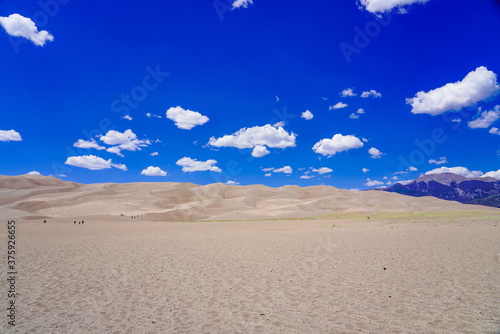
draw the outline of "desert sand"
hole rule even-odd
[[[6,254],[8,219],[16,219],[17,267],[16,327],[9,326],[3,314],[0,332],[17,333],[398,333],[500,333],[500,210],[427,198],[415,198],[380,192],[354,192],[327,187],[282,187],[208,185],[161,183],[83,185],[38,176],[0,177],[0,241]],[[2,297],[6,304],[7,270],[4,262],[1,279]],[[73,224],[84,219],[85,225]]]

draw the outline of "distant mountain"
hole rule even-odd
[[[441,199],[455,201],[466,204],[475,204],[496,207],[500,207],[500,180],[491,177],[469,178],[459,175],[451,173],[425,175],[410,182],[398,183],[382,190],[416,197],[429,196],[433,196]]]

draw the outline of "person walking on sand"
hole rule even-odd
[[[76,225],[76,221],[74,221],[75,226]]]

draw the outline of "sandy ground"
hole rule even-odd
[[[341,217],[336,219],[220,222],[156,222],[116,217],[86,217],[84,225],[74,225],[72,218],[51,219],[45,224],[40,221],[17,220],[17,290],[16,327],[7,326],[6,316],[6,263],[2,263],[1,292],[3,302],[0,332],[7,333],[361,333],[500,333],[500,219],[491,216],[454,214],[449,217],[445,214],[438,216],[377,218]],[[6,220],[0,227],[0,245],[5,255],[7,245]]]

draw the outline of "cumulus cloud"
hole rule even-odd
[[[348,105],[341,102],[339,102],[333,106],[331,106],[330,105],[329,110],[333,110],[337,109],[346,108]]]
[[[253,0],[235,0],[232,5],[232,9],[240,8],[241,7],[246,8],[250,5],[253,5]]]
[[[322,167],[318,169],[312,169],[312,171],[317,173],[320,174],[325,174],[333,172],[333,170],[327,167]]]
[[[149,167],[143,170],[142,169],[141,175],[150,176],[166,176],[167,174],[167,172],[162,170],[158,167],[149,166]]]
[[[366,173],[370,171],[369,169],[365,168],[363,168],[362,171],[364,173]]]
[[[217,161],[212,159],[205,161],[200,161],[187,157],[183,157],[185,158],[179,159],[176,163],[177,165],[182,166],[182,171],[185,172],[209,171],[218,172],[222,172],[222,170],[218,167],[214,165],[218,162]]]
[[[6,142],[13,141],[22,141],[21,135],[16,131],[14,130],[0,130],[0,141]]]
[[[230,180],[226,182],[226,185],[239,185],[239,182],[235,182],[235,181]]]
[[[307,110],[301,114],[301,118],[303,118],[307,120],[309,120],[313,119],[314,115],[308,110]]]
[[[360,139],[352,135],[348,135],[344,136],[341,134],[336,134],[330,139],[326,138],[321,140],[314,145],[312,149],[316,153],[324,155],[334,155],[337,153],[354,149],[359,148],[364,146]]]
[[[367,98],[371,96],[371,97],[378,98],[382,97],[382,94],[374,90],[369,90],[371,91],[365,91],[361,94],[361,98]]]
[[[276,173],[281,173],[290,174],[294,171],[293,170],[290,166],[283,166],[285,167],[274,169],[273,172]]]
[[[429,164],[433,164],[438,165],[444,164],[448,162],[446,157],[440,157],[439,160],[432,159],[428,160]]]
[[[375,186],[379,186],[384,185],[384,182],[379,181],[370,179],[371,178],[367,178],[366,180],[367,182],[363,185],[370,187]]]
[[[209,121],[208,117],[201,114],[201,113],[185,109],[179,106],[175,107],[172,107],[166,111],[166,117],[174,121],[176,126],[181,129],[189,130],[193,128],[198,125],[202,125]]]
[[[496,105],[494,109],[495,110],[481,112],[479,117],[472,121],[468,122],[468,126],[472,129],[477,128],[487,128],[492,124],[497,121],[500,117],[500,105]]]
[[[31,171],[26,174],[28,175],[40,175],[42,174],[37,171]]]
[[[257,126],[250,128],[243,128],[230,135],[225,135],[219,138],[211,137],[208,144],[214,147],[232,147],[240,149],[254,148],[252,155],[257,157],[260,156],[267,151],[265,155],[269,153],[266,147],[284,149],[288,147],[295,147],[296,136],[293,132],[288,133],[279,122],[273,126],[268,124],[264,126]]]
[[[131,121],[134,119],[129,115],[125,115],[123,118],[128,120]]]
[[[344,89],[340,94],[340,96],[345,97],[353,97],[357,95],[357,94],[354,93],[352,88],[347,88],[349,89]]]
[[[255,146],[252,152],[252,156],[258,158],[262,157],[270,153],[270,152],[265,146],[261,145],[256,145],[258,146]]]
[[[481,176],[482,177],[491,177],[497,179],[499,179],[500,181],[500,169],[496,171],[492,171],[488,172]]]
[[[299,177],[302,179],[310,179],[315,177],[312,175],[303,175]]]
[[[99,157],[92,155],[85,155],[83,156],[72,156],[67,158],[65,164],[92,170],[99,170],[108,169],[114,167],[119,169],[126,170],[126,166],[122,164],[113,164],[111,159],[105,160]]]
[[[401,13],[407,12],[403,8],[403,6],[410,5],[414,3],[424,3],[430,0],[360,0],[360,4],[365,7],[366,10],[373,13],[378,13],[388,11],[396,7],[398,7]]]
[[[493,134],[500,135],[500,130],[498,128],[494,127],[492,127],[489,132],[491,134]]]
[[[498,93],[500,87],[497,82],[497,75],[483,66],[471,72],[461,81],[446,84],[446,85],[427,92],[421,91],[417,93],[415,97],[406,99],[406,103],[412,105],[412,114],[429,114],[433,116],[441,114],[447,111],[457,111],[465,107],[471,106],[478,102],[486,99]]]
[[[92,138],[91,140],[87,141],[80,139],[72,145],[75,147],[79,148],[88,149],[93,148],[98,150],[102,150],[106,149],[105,147],[101,146]]]
[[[450,167],[452,168],[444,167],[440,167],[442,168],[437,168],[432,170],[425,173],[425,175],[437,174],[446,173],[452,173],[464,176],[470,178],[475,178],[479,177],[484,174],[480,171],[470,171],[468,168],[464,167]]]
[[[157,156],[160,154],[157,152],[153,152],[149,154],[152,156]]]
[[[48,41],[53,41],[54,37],[48,32],[44,30],[39,31],[34,22],[29,18],[24,17],[18,14],[12,14],[7,17],[0,17],[0,24],[10,36],[21,37],[25,38],[29,40],[38,46],[43,46]]]
[[[107,149],[108,152],[117,154],[120,156],[124,156],[121,153],[122,150],[134,151],[141,150],[141,147],[145,147],[152,144],[148,139],[141,140],[137,139],[137,135],[130,129],[128,129],[121,133],[115,130],[109,130],[105,135],[100,137],[100,140],[109,145],[114,146]]]
[[[409,169],[409,171],[418,171],[418,169],[416,167],[412,166],[410,166]]]
[[[383,153],[379,150],[373,147],[371,148],[370,148],[368,152],[371,156],[371,158],[376,159],[381,157],[384,153]]]

